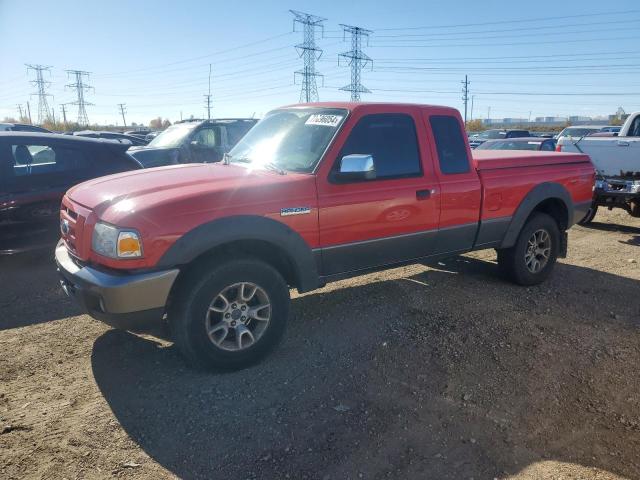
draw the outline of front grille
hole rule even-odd
[[[65,243],[70,254],[77,259],[81,260],[85,257],[83,254],[83,233],[86,217],[77,210],[82,210],[82,208],[77,208],[66,198],[60,210],[61,228],[61,234],[62,238]]]

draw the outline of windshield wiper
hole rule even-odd
[[[264,164],[265,169],[271,170],[276,172],[281,175],[285,175],[286,171],[273,162],[268,162]]]

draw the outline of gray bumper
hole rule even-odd
[[[88,266],[81,267],[72,260],[64,244],[60,242],[55,249],[55,258],[64,291],[78,302],[83,309],[93,317],[117,328],[132,330],[141,330],[149,328],[161,321],[170,291],[179,272],[178,269],[131,274],[107,273]]]

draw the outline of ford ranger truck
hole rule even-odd
[[[202,368],[241,368],[265,356],[281,340],[288,317],[290,288],[306,293],[333,281],[370,272],[485,249],[497,249],[499,265],[510,279],[523,286],[543,282],[567,248],[567,231],[591,206],[595,171],[587,155],[576,153],[483,150],[472,155],[458,110],[445,107],[402,104],[320,103],[289,106],[271,111],[217,164],[191,164],[156,168],[108,176],[80,184],[68,191],[61,205],[62,238],[54,253],[64,288],[93,317],[121,329],[142,331],[165,321],[176,345],[191,365]]]
[[[614,208],[621,208],[627,211],[633,217],[640,218],[640,112],[635,112],[629,116],[616,136],[586,136],[578,139],[566,137],[561,138],[558,142],[557,151],[583,153],[589,155],[596,169],[596,178],[593,202],[587,213],[578,223],[587,224],[593,220],[599,207],[605,207],[610,210]]]

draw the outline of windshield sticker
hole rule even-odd
[[[336,127],[340,123],[344,116],[337,115],[319,114],[314,114],[309,117],[305,123],[305,125],[318,125],[323,126]]]

